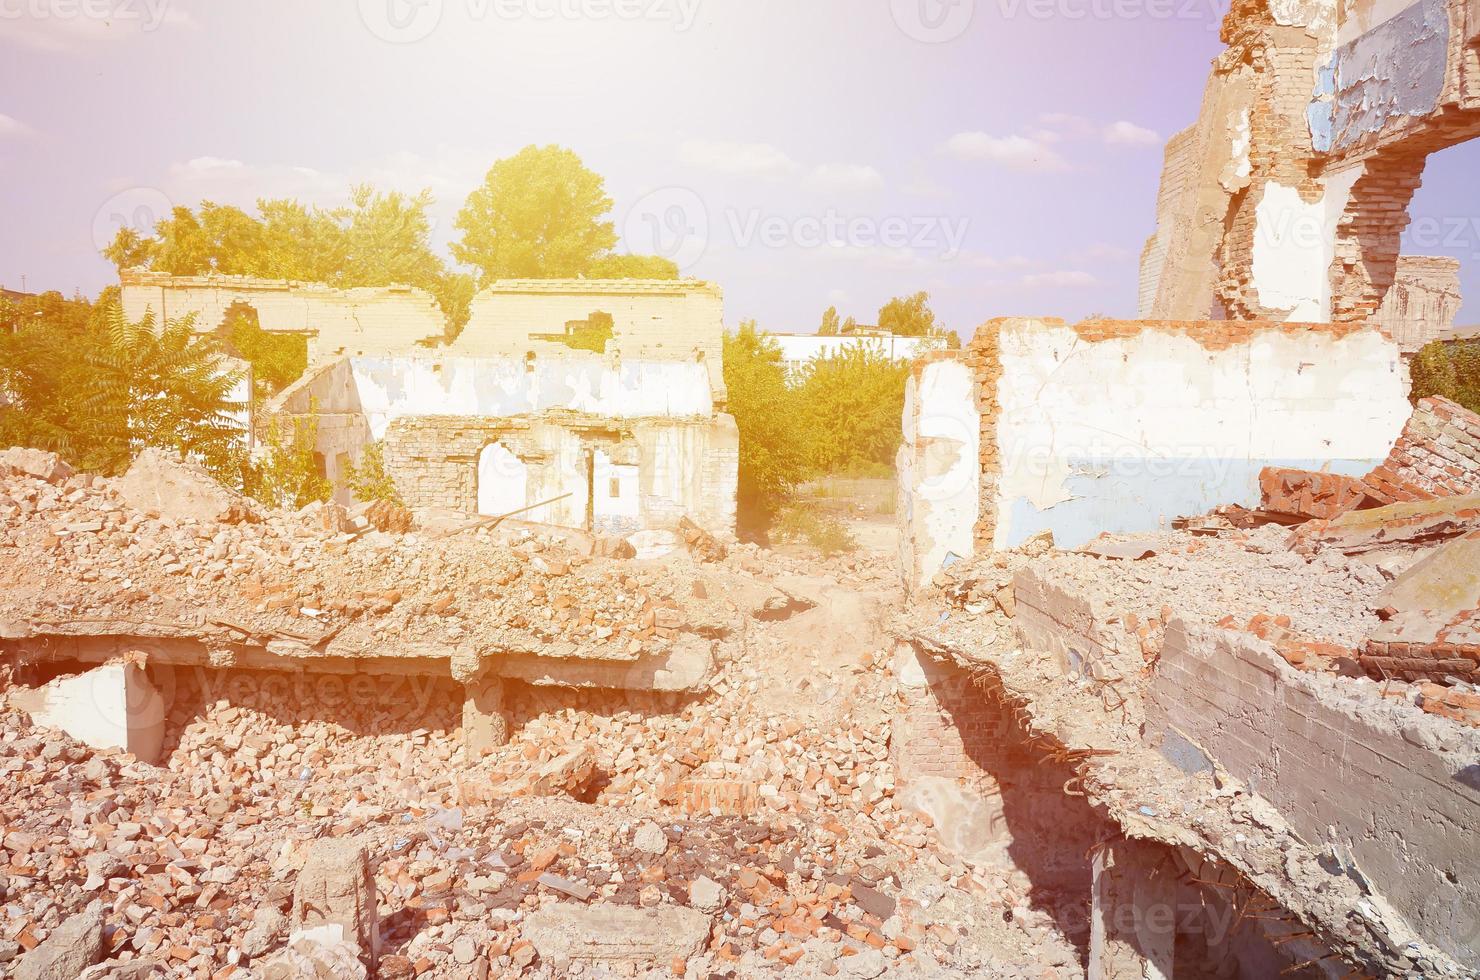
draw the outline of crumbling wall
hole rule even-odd
[[[696,280],[555,280],[500,280],[475,295],[469,322],[452,346],[455,353],[484,357],[535,352],[539,354],[570,353],[561,339],[569,322],[588,319],[595,312],[610,314],[614,333],[607,350],[631,359],[692,361],[705,365],[716,401],[723,402],[723,298],[719,286]]]
[[[313,371],[277,397],[270,410],[289,418],[317,418],[318,448],[329,478],[342,488],[344,475],[372,441],[386,440],[388,467],[408,505],[479,511],[478,458],[485,447],[501,442],[530,467],[527,503],[535,504],[569,492],[572,496],[525,518],[583,528],[590,510],[593,528],[624,534],[646,527],[673,527],[686,513],[714,532],[734,529],[739,436],[732,417],[717,413],[707,368],[697,361],[639,361],[567,350],[563,356],[345,358]]]
[[[1064,794],[1064,783],[1074,775],[1070,768],[1051,763],[1028,745],[1015,723],[1011,709],[987,697],[965,669],[931,658],[906,643],[896,651],[894,669],[900,690],[893,726],[889,752],[897,774],[896,794],[902,806],[928,814],[948,848],[981,867],[1019,867],[1029,872],[1035,886],[1088,893],[1090,870],[1086,853],[1102,826],[1084,801]],[[1056,828],[1051,838],[1040,833],[1044,825]]]
[[[1472,845],[1480,816],[1480,781],[1474,761],[1480,738],[1408,705],[1380,704],[1341,689],[1342,680],[1297,672],[1262,641],[1245,634],[1191,627],[1179,620],[1172,622],[1148,696],[1148,737],[1157,742],[1193,743],[1251,790],[1271,802],[1312,847],[1324,842],[1330,874],[1352,876],[1406,919],[1423,936],[1469,967],[1480,966],[1480,855]]]
[[[993,545],[1010,548],[1047,529],[1061,546],[1075,547],[1105,531],[1148,531],[1226,503],[1257,504],[1259,470],[1273,464],[1362,475],[1387,452],[1408,414],[1396,347],[1373,328],[1339,329],[1264,324],[1088,322],[1070,328],[1058,321],[1000,320],[983,329],[997,330],[1001,368],[995,436],[1001,469]]]
[[[971,364],[960,354],[931,355],[915,363],[906,384],[902,445],[897,455],[898,503],[900,510],[900,569],[907,586],[923,586],[952,554],[962,558],[975,552],[975,530],[980,518],[980,386]]]
[[[1480,134],[1480,54],[1474,45],[1475,16],[1465,0],[1368,0],[1277,3],[1266,0],[1239,0],[1231,8],[1220,35],[1229,47],[1215,61],[1198,122],[1169,143],[1157,215],[1157,229],[1143,253],[1141,288],[1142,315],[1170,318],[1221,316],[1242,320],[1361,321],[1375,316],[1398,276],[1399,240],[1428,155]]]
[[[1394,339],[1404,353],[1413,353],[1452,329],[1462,303],[1459,274],[1460,262],[1453,258],[1422,256],[1399,256],[1393,287],[1387,291],[1376,318],[1382,330]]]
[[[151,311],[159,320],[174,320],[194,313],[196,330],[207,334],[221,326],[229,309],[240,302],[257,311],[259,325],[266,331],[305,334],[311,363],[339,356],[407,351],[439,342],[445,331],[445,316],[429,294],[409,286],[369,287],[338,289],[322,284],[258,279],[242,276],[170,276],[161,272],[125,271],[120,275],[124,315],[135,321]]]
[[[1430,499],[1480,493],[1480,417],[1445,397],[1433,396],[1420,401],[1387,458],[1367,476],[1365,482],[1369,495],[1384,503]]]
[[[641,419],[628,422],[557,412],[548,416],[490,417],[440,415],[397,418],[385,431],[386,466],[405,502],[411,507],[447,507],[471,513],[479,512],[479,460],[484,447],[500,443],[528,467],[527,504],[536,504],[569,494],[565,499],[527,512],[520,519],[585,528],[589,512],[595,530],[624,534],[646,527],[674,527],[685,514],[712,530],[730,530],[734,527],[739,434],[730,416],[683,420]],[[627,512],[603,504],[612,502],[610,478],[597,482],[592,454],[599,453],[618,466],[636,468],[635,507]]]

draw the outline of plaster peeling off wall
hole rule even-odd
[[[1396,0],[1361,0],[1344,9],[1337,39],[1338,45],[1325,72],[1318,81],[1310,111],[1313,145],[1318,152],[1339,152],[1397,122],[1429,115],[1437,108],[1446,80],[1450,24],[1446,0],[1423,0],[1410,6]]]
[[[712,417],[714,411],[709,375],[703,363],[676,361],[615,363],[602,355],[574,355],[552,358],[394,357],[345,359],[295,386],[281,404],[289,413],[307,413],[313,403],[321,414],[353,413],[367,418],[372,438],[381,439],[388,425],[398,418],[432,415],[508,418],[559,409],[612,419]]]
[[[1077,547],[1103,532],[1151,531],[1168,526],[1174,518],[1205,513],[1218,504],[1257,505],[1259,471],[1268,464],[1363,475],[1387,455],[1409,414],[1396,345],[1371,326],[1341,330],[1285,324],[1215,323],[1186,324],[1097,322],[1068,327],[1058,321],[1010,320],[1001,322],[996,446],[1001,464],[994,546],[1015,547],[1040,530],[1052,530],[1060,546]]]
[[[957,359],[939,359],[917,366],[907,384],[904,417],[904,442],[899,454],[901,525],[901,564],[908,586],[924,586],[951,556],[970,557],[975,549],[974,533],[980,512],[980,455],[981,421],[977,408],[976,380],[968,363]]]
[[[1272,181],[1266,182],[1256,213],[1255,237],[1252,248],[1252,273],[1260,306],[1285,313],[1294,322],[1327,322],[1331,316],[1330,268],[1335,256],[1337,228],[1351,194],[1351,189],[1363,171],[1359,166],[1328,176],[1323,197],[1308,203],[1297,190]]]

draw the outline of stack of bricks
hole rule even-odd
[[[1447,399],[1435,396],[1421,401],[1386,461],[1365,478],[1369,494],[1383,503],[1420,500],[1480,493],[1480,416]]]

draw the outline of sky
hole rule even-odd
[[[317,0],[0,0],[0,286],[93,294],[116,278],[98,252],[123,222],[146,230],[172,206],[209,200],[250,207],[258,197],[291,197],[331,207],[357,182],[436,195],[434,241],[445,254],[457,210],[494,161],[532,143],[570,146],[605,180],[623,250],[667,255],[725,290],[727,324],[753,318],[772,332],[814,332],[827,306],[869,324],[889,297],[927,290],[941,323],[964,334],[995,315],[1135,316],[1138,254],[1153,229],[1164,139],[1195,121],[1224,10],[1217,0]],[[1480,219],[1462,218],[1480,144],[1441,153],[1413,211],[1436,216],[1424,235],[1424,254],[1456,254],[1465,261],[1467,293],[1480,298]]]

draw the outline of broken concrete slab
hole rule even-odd
[[[13,691],[11,703],[29,714],[33,722],[39,726],[57,729],[94,748],[116,748],[132,753],[141,761],[151,764],[157,762],[164,735],[166,705],[144,671],[133,663],[115,662],[98,667],[81,674],[60,677],[38,689]]]
[[[1469,682],[1480,678],[1480,531],[1441,546],[1399,575],[1377,599],[1383,623],[1372,633],[1359,661],[1374,676],[1440,680],[1453,676]]]
[[[15,967],[14,980],[73,980],[88,967],[98,962],[103,952],[103,914],[100,907],[81,912],[64,921],[47,939],[30,952],[21,957]]]
[[[180,521],[219,521],[225,523],[261,520],[260,510],[254,502],[221,486],[199,465],[162,450],[150,448],[140,453],[124,476],[115,481],[114,489],[131,506],[141,511],[158,513],[168,519]]]
[[[532,942],[543,959],[556,965],[576,961],[652,963],[668,964],[679,959],[687,959],[702,951],[709,937],[710,916],[694,909],[677,907],[643,909],[602,903],[590,907],[561,903],[543,908],[526,918],[523,935]]]
[[[71,476],[74,471],[70,466],[54,453],[28,447],[13,447],[0,452],[0,475],[19,473],[53,484],[59,483]]]

